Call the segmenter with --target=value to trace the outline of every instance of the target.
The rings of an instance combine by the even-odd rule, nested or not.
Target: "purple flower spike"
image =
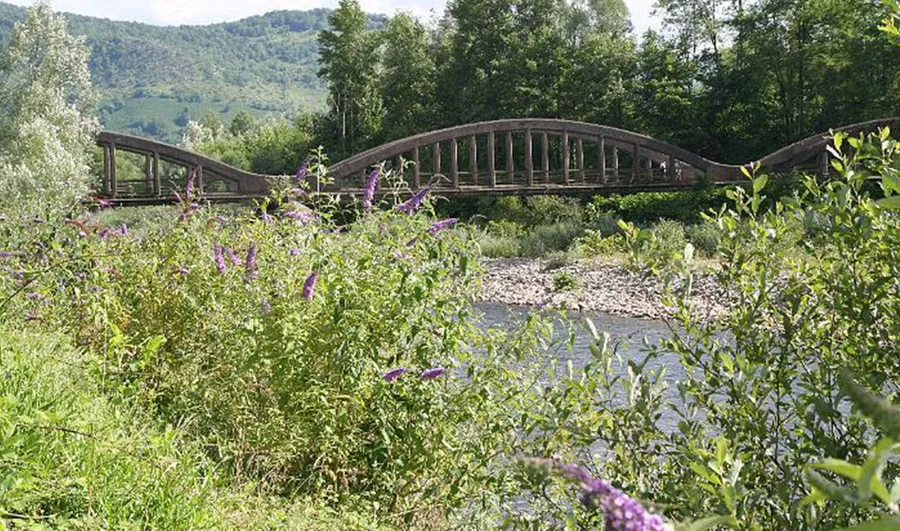
[[[362,200],[363,208],[367,211],[371,210],[375,190],[379,181],[379,170],[376,168],[371,172],[366,181]]]
[[[406,368],[395,368],[387,372],[382,375],[382,379],[387,382],[391,383],[395,381],[399,378],[410,370]]]
[[[294,182],[298,185],[302,183],[306,176],[308,169],[308,158],[299,166],[297,171],[294,177]]]
[[[12,257],[13,255],[13,253],[7,252],[0,252],[0,258],[5,258]]]
[[[318,272],[313,272],[307,279],[304,284],[301,296],[307,300],[312,300],[314,295],[315,286],[316,286],[318,276]]]
[[[291,248],[289,251],[289,255],[293,257],[295,256],[299,256],[300,255],[300,251],[299,250],[295,248]]]
[[[297,221],[301,225],[306,225],[317,219],[316,215],[311,212],[307,211],[290,211],[283,214],[284,218],[291,219]]]
[[[271,311],[271,306],[267,298],[263,296],[261,304],[261,308],[260,310],[262,315],[268,315]]]
[[[666,525],[661,517],[648,511],[638,502],[612,486],[604,480],[592,477],[586,469],[580,466],[564,464],[552,459],[534,459],[528,461],[537,466],[549,469],[570,480],[578,483],[582,491],[581,502],[589,508],[599,508],[605,513],[606,519],[605,529],[609,531],[671,531],[670,527]]]
[[[450,218],[445,220],[437,222],[427,229],[428,234],[433,235],[454,225],[458,222],[458,218]]]
[[[418,191],[415,195],[408,200],[397,207],[397,210],[402,213],[411,214],[419,207],[430,190],[430,186],[425,186]]]
[[[226,256],[229,260],[234,266],[238,266],[242,264],[241,260],[233,250],[229,248],[224,249]]]
[[[119,229],[119,233],[122,237],[127,236],[129,232],[127,226],[124,222]]]
[[[217,244],[214,249],[214,260],[217,270],[219,274],[223,274],[227,271],[223,247]]]
[[[177,272],[181,274],[182,275],[187,275],[189,274],[189,270],[185,267],[180,267]]]
[[[257,273],[256,269],[257,265],[257,248],[255,245],[251,245],[248,251],[245,263],[245,275],[248,280],[253,280],[257,277]]]
[[[184,199],[188,202],[192,201],[193,195],[194,183],[197,176],[198,171],[194,169],[190,174],[186,183],[184,195]]]
[[[425,380],[430,380],[438,378],[442,376],[446,373],[446,368],[434,367],[436,368],[425,369],[419,376],[419,378]]]
[[[270,223],[274,220],[273,219],[265,210],[261,210],[260,213],[260,218],[263,223]]]

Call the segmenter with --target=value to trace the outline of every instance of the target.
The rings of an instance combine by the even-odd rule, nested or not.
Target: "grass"
[[[0,330],[0,365],[4,372],[0,378],[0,529],[153,529],[168,530],[211,529],[216,530],[297,529],[324,530],[380,528],[360,513],[330,509],[322,501],[289,501],[267,494],[255,485],[239,485],[222,476],[196,445],[185,439],[177,427],[160,425],[139,406],[115,398],[115,392],[102,392],[97,379],[102,373],[88,354],[71,345],[61,334],[4,328]]]

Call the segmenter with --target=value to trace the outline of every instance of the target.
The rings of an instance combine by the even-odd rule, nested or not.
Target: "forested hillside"
[[[178,140],[189,118],[198,119],[211,111],[230,118],[242,109],[257,115],[292,116],[305,111],[318,111],[324,109],[324,85],[317,77],[317,32],[327,27],[330,10],[317,9],[309,11],[279,11],[234,22],[202,26],[163,27],[66,14],[72,34],[85,35],[92,53],[90,65],[94,84],[103,92],[101,119],[105,127],[118,130],[132,131],[167,140]],[[24,16],[26,8],[0,3],[0,42],[8,41],[14,23]],[[372,27],[382,24],[380,17],[368,17]]]

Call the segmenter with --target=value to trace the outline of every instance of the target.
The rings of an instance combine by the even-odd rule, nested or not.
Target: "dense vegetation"
[[[801,179],[802,188],[787,197],[770,196],[769,177],[748,171],[745,184],[726,191],[727,205],[702,217],[720,231],[711,255],[726,311],[711,317],[689,301],[696,270],[693,244],[673,245],[672,227],[645,230],[627,221],[613,220],[634,264],[663,281],[670,333],[661,343],[628,352],[588,321],[593,340],[584,363],[558,361],[574,340],[555,316],[537,312],[501,328],[485,328],[473,303],[482,278],[477,230],[450,230],[456,219],[439,220],[427,190],[414,194],[390,175],[370,174],[362,200],[345,204],[311,190],[308,177],[327,179],[321,159],[314,157],[298,176],[278,181],[271,205],[225,211],[205,203],[189,179],[176,207],[149,211],[139,229],[112,222],[120,213],[85,212],[83,188],[59,189],[84,180],[93,124],[83,81],[87,58],[49,8],[38,6],[17,26],[0,67],[0,77],[17,91],[0,99],[5,139],[2,169],[3,186],[20,194],[0,194],[0,529],[601,529],[605,531],[804,530],[897,531],[900,527],[900,354],[897,341],[900,301],[900,145],[886,129],[867,137],[834,136],[834,180]],[[507,224],[564,223],[619,203],[637,219],[665,196],[645,203],[619,198],[596,200],[590,209],[556,197],[504,204]],[[815,218],[816,238],[796,238],[795,227]],[[900,4],[883,29],[896,40]],[[390,193],[375,201],[377,184]],[[43,177],[51,194],[39,193]]]

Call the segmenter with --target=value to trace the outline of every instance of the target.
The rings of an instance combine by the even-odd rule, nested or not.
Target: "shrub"
[[[589,223],[601,217],[611,216],[628,221],[639,223],[648,223],[662,219],[669,219],[689,223],[700,221],[702,214],[712,209],[717,210],[726,201],[724,188],[711,188],[702,190],[690,190],[671,192],[645,192],[627,195],[594,196],[586,209],[586,218]]]
[[[517,238],[501,236],[496,236],[489,233],[486,233],[479,237],[478,242],[482,256],[490,258],[508,258],[520,256],[520,244]]]
[[[582,210],[580,202],[577,198],[547,195],[530,196],[526,200],[527,209],[526,214],[527,223],[531,225],[542,225],[580,221],[582,217]]]
[[[558,292],[574,291],[580,288],[581,283],[577,277],[570,273],[565,271],[560,271],[553,276],[553,289]]]
[[[716,222],[712,220],[707,220],[697,224],[688,226],[685,230],[685,235],[687,239],[696,248],[704,253],[708,256],[712,256],[715,254],[722,237],[721,230]]]
[[[489,221],[485,230],[492,235],[500,237],[511,238],[518,238],[523,236],[526,232],[525,228],[520,224],[516,222],[505,220],[500,220],[496,221]]]
[[[687,242],[685,229],[683,224],[677,221],[669,220],[661,220],[653,225],[649,230],[655,240],[659,245],[658,249],[664,253],[677,253],[683,251]]]
[[[568,249],[574,239],[582,233],[583,229],[581,223],[567,222],[540,226],[536,227],[522,238],[520,244],[520,251],[523,256],[530,257],[540,257],[554,251],[562,251]]]
[[[604,236],[602,232],[588,229],[584,234],[573,241],[571,249],[574,254],[581,257],[590,258],[609,255],[617,252],[621,252],[625,251],[625,240],[623,234],[614,234],[610,236]]]
[[[545,271],[550,271],[562,268],[570,265],[574,262],[574,258],[570,253],[562,251],[557,251],[548,255],[544,267]]]

